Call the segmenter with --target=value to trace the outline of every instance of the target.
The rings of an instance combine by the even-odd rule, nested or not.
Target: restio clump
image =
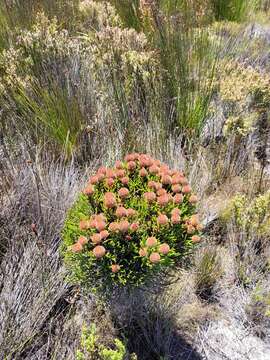
[[[73,281],[92,288],[112,288],[116,286],[137,286],[142,284],[155,273],[166,267],[177,265],[182,257],[188,253],[192,247],[200,241],[200,232],[202,228],[196,213],[196,205],[198,198],[192,191],[183,172],[176,170],[172,170],[166,165],[145,154],[134,153],[126,156],[123,161],[117,161],[114,167],[110,168],[100,167],[96,173],[91,177],[74,205],[69,212],[63,230],[63,253]]]

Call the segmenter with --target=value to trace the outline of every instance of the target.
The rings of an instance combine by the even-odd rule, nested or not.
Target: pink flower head
[[[162,184],[169,185],[172,183],[172,179],[171,176],[167,175],[163,175],[161,179]]]
[[[145,248],[139,250],[139,254],[142,258],[143,257],[147,256],[147,249]]]
[[[119,222],[119,230],[124,233],[128,231],[129,229],[130,224],[129,223],[127,220],[123,220]]]
[[[180,184],[184,186],[188,185],[188,181],[185,177],[180,177],[179,180],[179,182],[182,183]]]
[[[104,199],[104,203],[105,207],[110,208],[114,207],[115,205],[116,207],[116,202],[115,195],[113,193],[109,192],[107,192],[106,194],[105,192]]]
[[[176,174],[177,175],[173,175],[172,178],[172,185],[177,185],[182,183],[180,182],[181,178],[180,176]]]
[[[108,238],[109,234],[110,233],[106,230],[104,230],[100,232],[100,235],[102,240]]]
[[[175,204],[179,204],[182,203],[183,199],[183,198],[182,194],[176,194],[173,199],[173,200]]]
[[[189,234],[193,234],[195,231],[195,227],[191,225],[187,225],[187,233]]]
[[[118,178],[123,178],[124,177],[126,173],[125,174],[125,170],[121,169],[117,169],[119,170],[116,170],[116,174]]]
[[[170,246],[168,244],[164,243],[165,244],[161,244],[159,248],[159,252],[164,255],[168,254],[170,250]]]
[[[148,187],[155,190],[156,188],[156,182],[154,181],[149,181],[148,183]]]
[[[113,264],[112,266],[111,264],[111,269],[113,273],[118,273],[116,272],[120,271],[120,266],[117,264]]]
[[[145,192],[147,193],[143,193],[145,194],[143,195],[147,202],[150,203],[154,202],[156,199],[156,194],[153,192]]]
[[[79,228],[80,230],[84,230],[88,228],[88,221],[86,220],[81,220],[79,224]]]
[[[189,202],[192,204],[196,204],[198,201],[198,197],[196,195],[192,194],[189,199]]]
[[[123,217],[125,217],[129,214],[127,214],[127,211],[123,206],[118,206],[120,207],[117,207],[115,214],[117,215],[115,216],[119,218]]]
[[[157,245],[157,239],[154,237],[148,237],[146,241],[146,246],[148,247],[152,247]]]
[[[93,253],[96,258],[101,258],[105,255],[106,251],[106,249],[102,246],[99,245],[97,246],[93,249]]]
[[[143,167],[139,172],[139,175],[142,177],[144,177],[148,175],[148,174],[147,170]]]
[[[175,193],[180,193],[181,191],[181,186],[178,184],[174,184],[176,185],[172,185],[172,191]]]
[[[157,219],[157,220],[158,225],[164,225],[168,224],[169,220],[167,216],[164,214],[160,214]]]
[[[165,194],[157,198],[157,201],[160,206],[165,206],[170,202],[170,198],[168,194]]]
[[[201,241],[201,240],[200,236],[196,235],[193,235],[191,238],[191,239],[193,243],[197,243]]]
[[[88,243],[88,239],[84,236],[80,236],[78,239],[78,244],[79,242],[82,246]]]
[[[96,221],[105,221],[106,223],[106,218],[104,214],[102,213],[98,214],[97,214],[93,216]]]
[[[172,224],[179,224],[181,221],[181,219],[179,215],[177,214],[173,214],[171,218],[171,219]]]
[[[155,190],[158,191],[162,189],[162,184],[158,182],[155,182]]]
[[[133,208],[128,208],[127,211],[127,216],[130,217],[136,216],[137,213],[136,210],[132,209]]]
[[[96,226],[95,226],[96,228],[99,232],[105,229],[106,227],[106,223],[103,221],[96,221]]]
[[[119,189],[118,194],[121,198],[125,198],[128,197],[129,193],[129,190],[127,188],[123,187],[124,188]]]
[[[111,224],[110,222],[109,229],[111,232],[117,232],[119,229],[119,224],[116,222],[112,222]]]
[[[167,194],[167,191],[164,189],[162,188],[157,191],[157,195],[160,196]]]
[[[105,177],[105,175],[101,173],[99,173],[96,175],[98,178],[98,182],[102,181]]]
[[[89,181],[91,185],[92,184],[93,185],[98,183],[99,181],[99,177],[97,175],[93,175],[95,176],[90,177]]]
[[[117,160],[115,163],[115,168],[118,169],[123,169],[123,166],[121,161]]]
[[[73,253],[77,253],[82,251],[83,247],[81,243],[77,242],[78,243],[73,244],[70,248]]]
[[[150,262],[154,263],[155,264],[159,262],[160,260],[160,255],[156,252],[155,252],[151,254],[149,258]]]
[[[133,232],[138,230],[139,226],[139,224],[137,223],[132,223],[130,226],[130,230],[133,231]]]
[[[153,165],[155,165],[159,167],[161,166],[161,161],[159,160],[154,160]]]
[[[106,186],[111,187],[114,185],[114,179],[112,178],[107,178],[105,182],[106,184]]]
[[[92,243],[97,244],[99,244],[102,240],[102,238],[100,234],[98,233],[96,233],[92,235],[91,238]]]
[[[121,178],[120,180],[123,185],[127,185],[129,182],[129,178],[125,176],[126,177]]]
[[[90,196],[94,193],[94,186],[90,184],[83,190],[83,192],[84,194]]]
[[[106,175],[106,171],[107,171],[106,167],[100,167],[97,172],[99,174],[101,174]]]
[[[129,161],[127,164],[127,166],[128,170],[132,171],[132,170],[136,169],[136,162],[132,161]]]
[[[182,192],[182,193],[187,194],[191,192],[191,187],[189,185],[185,185],[184,187],[183,185]]]
[[[164,174],[168,174],[166,173],[170,170],[168,166],[169,165],[164,164],[161,164],[160,169],[160,171],[164,173]]]
[[[193,214],[195,215],[192,215],[190,219],[190,223],[191,225],[196,227],[199,223],[199,218],[197,214]]]
[[[159,167],[155,165],[153,165],[149,168],[149,172],[152,174],[158,174],[159,171]]]
[[[114,169],[110,168],[109,167],[106,171],[106,177],[108,178],[112,178],[112,179],[116,178],[116,171]]]
[[[174,208],[175,209],[172,209],[171,213],[172,217],[174,215],[179,215],[179,217],[181,212],[179,208]]]
[[[126,162],[133,161],[135,160],[135,158],[134,154],[127,154],[124,159]]]
[[[129,241],[133,239],[132,238],[130,235],[126,235],[125,238],[125,239]]]

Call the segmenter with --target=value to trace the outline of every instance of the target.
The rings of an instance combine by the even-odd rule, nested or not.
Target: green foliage
[[[245,16],[247,12],[247,10],[250,10],[250,6],[254,4],[254,0],[211,0],[213,10],[214,14],[216,20],[220,21],[221,20],[235,21],[238,22],[244,19]]]
[[[89,184],[69,212],[63,230],[63,253],[67,265],[71,272],[71,280],[98,290],[110,289],[116,286],[137,286],[143,284],[154,274],[179,263],[183,256],[187,254],[200,239],[197,235],[201,227],[195,214],[197,197],[191,194],[189,185],[181,172],[171,170],[167,167],[145,155],[131,154],[124,159],[129,160],[115,164],[122,170],[101,168],[89,181],[96,185]],[[147,170],[140,167],[146,163]],[[141,171],[146,172],[142,176]],[[172,181],[176,184],[171,185]]]
[[[96,325],[92,324],[89,328],[84,325],[82,329],[82,332],[80,346],[76,353],[76,360],[118,360],[131,359],[136,360],[136,356],[134,353],[127,358],[127,351],[125,346],[122,341],[116,338],[115,340],[115,349],[108,348],[103,345],[97,331]]]

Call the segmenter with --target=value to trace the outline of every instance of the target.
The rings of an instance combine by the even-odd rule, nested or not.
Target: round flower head
[[[187,233],[189,234],[193,234],[195,232],[195,228],[191,225],[188,225],[187,228]]]
[[[195,214],[191,216],[190,220],[190,224],[195,227],[199,224],[199,221],[198,216],[199,215]]]
[[[96,233],[92,235],[91,238],[92,243],[97,244],[99,244],[102,240],[100,233]]]
[[[122,188],[118,191],[118,195],[122,198],[124,198],[128,197],[129,193],[129,190],[128,189],[123,187],[124,188]]]
[[[83,247],[81,243],[78,242],[76,243],[70,247],[70,248],[73,253],[77,253],[82,251]]]
[[[136,169],[136,163],[133,161],[129,161],[127,164],[127,166],[128,170],[132,171],[132,170]]]
[[[126,162],[134,161],[135,159],[135,158],[134,154],[127,154],[124,159]]]
[[[155,190],[156,189],[156,185],[155,181],[149,181],[148,183],[148,187]]]
[[[168,165],[165,164],[161,164],[160,169],[160,170],[162,173],[166,173],[170,170]]]
[[[106,175],[106,171],[107,171],[106,167],[100,167],[97,172],[99,174],[101,174]]]
[[[109,229],[111,232],[115,232],[119,231],[119,224],[116,222],[112,222],[111,224],[110,222]]]
[[[202,231],[204,228],[203,224],[199,223],[196,227],[196,228],[198,231]]]
[[[183,199],[183,198],[182,194],[176,194],[173,198],[173,200],[175,204],[179,204],[182,203]]]
[[[148,174],[147,170],[143,167],[139,172],[139,175],[142,177],[144,177],[148,175]]]
[[[107,178],[105,181],[107,187],[112,187],[114,184],[114,179],[112,178]]]
[[[93,185],[89,184],[83,191],[84,194],[90,196],[94,193],[94,189]]]
[[[112,179],[116,178],[116,171],[114,169],[108,168],[106,171],[106,177],[108,178],[112,178]]]
[[[176,185],[172,185],[172,191],[175,193],[180,193],[181,191],[181,186],[178,184],[174,184]]]
[[[172,217],[174,215],[179,215],[179,217],[181,212],[179,208],[174,208],[175,209],[172,209],[171,213]]]
[[[162,184],[158,182],[155,182],[155,190],[158,191],[162,189]]]
[[[201,241],[201,240],[200,236],[196,235],[193,235],[191,238],[191,239],[193,243],[197,243]]]
[[[151,165],[153,166],[150,166],[149,171],[149,173],[154,174],[158,174],[159,170],[159,167],[155,165]]]
[[[173,216],[172,214],[171,220],[172,224],[179,224],[181,221],[181,219],[179,215],[178,214],[174,214]]]
[[[157,223],[160,225],[164,225],[168,224],[169,220],[167,216],[164,214],[160,214],[162,215],[159,215],[157,219]]]
[[[78,243],[82,245],[82,246],[88,243],[88,239],[84,236],[80,236],[78,239]]]
[[[98,183],[99,182],[99,178],[96,174],[95,176],[92,176],[89,181],[91,185],[92,184],[93,185]]]
[[[162,184],[166,185],[170,185],[172,183],[172,179],[171,176],[167,175],[163,175],[161,179]]]
[[[105,177],[105,175],[101,173],[99,173],[97,174],[98,180],[98,182],[102,181]]]
[[[100,232],[101,239],[103,240],[108,238],[109,234],[110,233],[106,230],[104,230]]]
[[[97,246],[93,249],[93,253],[96,258],[101,258],[105,255],[106,251],[106,249],[102,246],[99,245]]]
[[[192,194],[189,199],[189,202],[192,204],[196,204],[198,201],[198,199],[196,195]]]
[[[180,176],[176,174],[177,175],[173,175],[172,178],[172,185],[177,185],[181,184],[180,179],[181,181],[181,177]]]
[[[79,228],[80,230],[84,230],[88,228],[87,221],[88,220],[81,220],[79,224]]]
[[[128,208],[127,211],[127,215],[128,217],[132,217],[136,215],[137,213],[137,211],[131,208]]]
[[[180,177],[179,181],[181,185],[185,186],[188,185],[188,180],[184,177]]]
[[[151,203],[155,201],[156,199],[156,194],[153,192],[145,192],[147,193],[143,193],[145,194],[143,195],[145,199],[148,203]]]
[[[119,222],[119,230],[124,233],[128,231],[129,229],[130,224],[129,223],[127,220],[123,220]]]
[[[146,241],[146,246],[148,247],[152,247],[157,245],[157,239],[154,237],[149,237]]]
[[[96,226],[95,226],[96,228],[99,232],[105,229],[106,227],[106,223],[103,221],[96,221]]]
[[[120,269],[120,266],[116,264],[112,264],[114,265],[111,265],[111,269],[113,273],[117,273]]]
[[[115,195],[113,193],[109,192],[107,192],[106,194],[105,192],[104,199],[104,203],[105,207],[110,208],[114,208],[112,207],[116,206],[116,202]]]
[[[123,206],[119,206],[120,207],[117,207],[115,214],[117,215],[115,216],[119,218],[123,217],[126,217],[128,215],[127,211]]]
[[[126,177],[122,177],[120,180],[123,185],[127,185],[129,182],[129,178],[125,176]]]
[[[191,187],[189,185],[185,185],[184,187],[183,185],[182,192],[182,193],[187,194],[191,192]]]
[[[159,252],[164,255],[168,254],[170,250],[170,246],[168,244],[164,243],[165,244],[161,244],[159,247]]]
[[[130,226],[130,230],[133,231],[133,232],[138,230],[139,226],[139,224],[137,223],[132,223]]]
[[[117,169],[119,170],[116,170],[116,174],[118,178],[123,178],[126,174],[125,170],[121,169]]]
[[[165,194],[157,198],[157,201],[160,206],[166,206],[170,201],[170,196],[169,198],[168,194]]]
[[[145,248],[139,250],[139,254],[142,258],[143,257],[147,256],[147,249]]]
[[[102,213],[94,215],[94,219],[97,221],[105,221],[106,223],[106,218],[104,214]]]
[[[155,264],[160,262],[160,257],[159,253],[155,252],[151,254],[149,258],[150,262],[154,263]]]
[[[160,196],[167,194],[167,191],[164,189],[162,188],[157,191],[157,195]]]
[[[121,161],[117,160],[115,163],[115,168],[118,169],[123,169],[123,166]]]

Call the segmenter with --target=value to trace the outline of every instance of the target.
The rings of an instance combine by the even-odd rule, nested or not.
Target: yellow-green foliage
[[[122,341],[116,338],[114,341],[115,343],[115,349],[108,348],[103,345],[101,340],[97,332],[96,324],[93,324],[89,327],[83,325],[80,344],[79,348],[76,352],[76,360],[123,360],[126,358],[127,354],[126,348]],[[136,355],[134,354],[129,357],[129,359],[136,360]]]
[[[270,235],[270,191],[267,191],[265,194],[257,196],[256,198],[251,201],[244,195],[238,195],[233,198],[230,202],[227,208],[222,215],[222,219],[227,222],[228,221],[233,220],[238,227],[240,228],[253,230],[256,233],[262,235]]]
[[[222,60],[219,64],[219,78],[218,83],[221,99],[226,102],[231,104],[231,115],[229,116],[225,125],[225,133],[230,133],[232,132],[244,136],[249,134],[253,129],[255,123],[261,112],[266,110],[270,102],[270,76],[250,66],[247,67],[235,61]]]

